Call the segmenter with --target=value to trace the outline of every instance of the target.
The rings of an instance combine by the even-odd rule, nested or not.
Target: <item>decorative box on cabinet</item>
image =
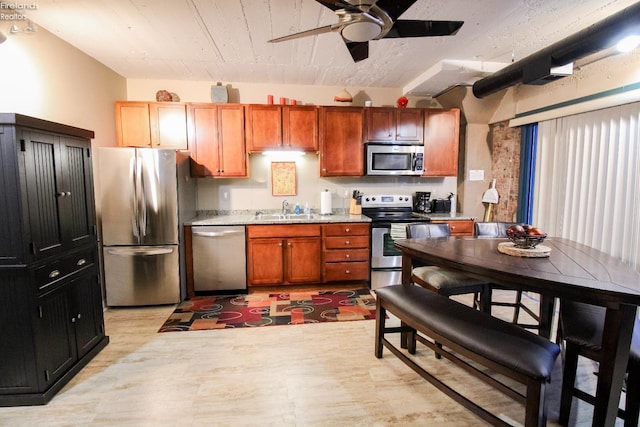
[[[333,176],[364,176],[364,171],[364,108],[354,107],[320,107],[320,176],[328,177]]]
[[[0,322],[3,326],[0,342],[3,354],[0,370],[0,406],[45,404],[108,343],[104,328],[99,270],[97,266],[97,243],[91,162],[90,140],[95,135],[90,131],[17,114],[2,113],[0,117],[0,215],[4,220],[0,225]]]
[[[248,105],[246,125],[247,149],[248,153],[258,153],[272,149],[293,149],[314,152],[318,151],[318,112],[316,106],[290,105]]]
[[[247,177],[247,158],[245,150],[245,114],[244,106],[239,104],[206,104],[188,104],[189,142],[191,157],[191,172],[193,176],[234,177]]]
[[[424,144],[424,169],[423,176],[456,176],[458,171],[459,142],[460,110],[458,109],[441,110],[437,109],[425,109]]]
[[[116,133],[117,144],[121,146],[184,149],[188,148],[187,135],[187,122],[186,105],[182,103],[162,102],[117,101],[115,105]]]
[[[323,225],[323,255],[324,259],[323,272],[323,278],[324,282],[343,281],[369,281],[370,275],[370,225],[366,223],[335,223]]]
[[[305,224],[303,225],[265,225],[247,226],[247,258],[248,286],[288,284],[317,283],[321,282],[321,229],[319,224]]]

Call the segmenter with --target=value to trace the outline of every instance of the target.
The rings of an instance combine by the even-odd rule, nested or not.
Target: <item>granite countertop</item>
[[[239,212],[241,213],[200,213],[195,217],[185,222],[185,225],[198,226],[223,225],[253,225],[276,224],[332,223],[347,222],[371,222],[370,218],[364,215],[351,215],[347,213],[338,213],[330,215],[322,215],[318,213],[313,213],[313,218],[308,218],[303,214],[299,216],[292,215],[292,219],[256,219],[255,213]],[[268,216],[271,212],[264,212]]]

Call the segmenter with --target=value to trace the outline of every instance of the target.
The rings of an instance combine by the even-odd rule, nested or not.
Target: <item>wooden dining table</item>
[[[434,265],[464,271],[469,275],[507,289],[536,292],[541,295],[541,315],[540,334],[550,339],[552,332],[553,303],[555,298],[572,300],[607,307],[602,341],[603,355],[599,369],[592,426],[614,426],[626,368],[637,307],[640,303],[640,272],[616,258],[605,253],[567,239],[550,237],[541,244],[550,250],[547,257],[531,257],[507,255],[498,250],[498,244],[509,241],[499,238],[448,237],[444,238],[395,240],[394,245],[402,254],[402,282],[406,285],[411,284],[411,272],[414,265]]]

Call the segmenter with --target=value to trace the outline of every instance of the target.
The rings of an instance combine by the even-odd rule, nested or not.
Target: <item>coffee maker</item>
[[[430,200],[431,192],[415,192],[413,200],[413,212],[420,213],[420,214],[431,213],[431,205]]]

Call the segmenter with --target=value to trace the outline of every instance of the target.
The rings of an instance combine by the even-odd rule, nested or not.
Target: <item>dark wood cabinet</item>
[[[97,266],[97,244],[90,144],[94,132],[16,114],[0,114],[0,216],[5,219],[0,226],[0,316],[3,332],[0,336],[0,346],[3,350],[3,359],[0,365],[0,406],[45,404],[96,354],[108,343],[104,328],[99,270]]]
[[[435,109],[427,109],[425,112],[424,145],[424,171],[423,176],[456,176],[458,171],[459,143],[460,109],[454,109],[443,110]]]
[[[320,176],[328,177],[335,176],[364,176],[364,109],[357,107],[320,107]]]
[[[189,142],[191,157],[191,172],[193,176],[204,177],[208,176],[217,177],[247,177],[247,158],[245,150],[245,133],[244,129],[245,117],[245,110],[243,105],[237,104],[189,104],[188,108],[189,126]]]
[[[118,146],[184,149],[188,148],[187,137],[187,122],[186,107],[184,103],[162,102],[117,101],[115,105],[116,135]]]
[[[266,150],[281,149],[294,149],[312,152],[318,151],[318,112],[315,106],[290,105],[286,106],[276,105],[248,105],[247,110],[246,130],[247,142],[247,152],[252,153],[259,153]]]
[[[319,224],[292,225],[265,225],[247,226],[247,259],[248,281],[249,286],[288,284],[321,283],[321,230]]]
[[[377,107],[370,107],[366,109],[366,141],[371,142],[415,144],[422,144],[424,135],[423,128],[424,121],[422,108],[399,108]]]

